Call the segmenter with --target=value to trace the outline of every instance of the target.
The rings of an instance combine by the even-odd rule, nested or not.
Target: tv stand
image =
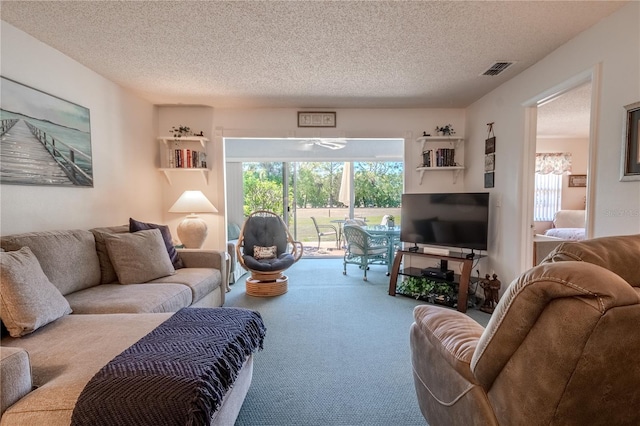
[[[467,305],[468,293],[474,259],[483,256],[477,255],[471,258],[468,256],[455,254],[441,255],[430,253],[416,252],[408,250],[399,250],[396,252],[389,283],[389,296],[396,296],[397,283],[398,275],[417,276],[422,276],[419,268],[411,268],[401,271],[400,269],[402,262],[403,256],[414,256],[439,259],[441,260],[441,265],[448,265],[448,261],[463,263],[462,272],[459,276],[458,289],[458,301],[457,310],[463,313],[467,312]]]

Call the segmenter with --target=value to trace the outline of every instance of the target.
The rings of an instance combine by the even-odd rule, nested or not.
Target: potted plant
[[[454,130],[452,125],[451,124],[447,124],[447,125],[440,127],[436,126],[435,130],[439,135],[446,136],[450,136],[455,134],[455,130]]]
[[[437,282],[423,277],[407,276],[402,283],[399,284],[398,289],[399,293],[419,299],[425,300],[431,303],[436,303],[451,306],[455,304],[455,292],[450,283],[444,282]]]
[[[174,137],[179,138],[185,136],[192,136],[193,134],[190,128],[191,127],[179,125],[181,126],[176,127],[172,127],[171,132],[172,132]]]
[[[395,219],[393,215],[388,215],[387,218],[387,226],[388,228],[392,228],[395,227]]]

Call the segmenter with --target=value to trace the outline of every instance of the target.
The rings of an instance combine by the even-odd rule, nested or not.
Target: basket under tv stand
[[[396,252],[389,283],[389,296],[396,296],[397,283],[398,275],[402,275],[422,277],[421,268],[408,268],[401,270],[402,260],[404,256],[414,256],[439,259],[446,262],[450,261],[455,262],[462,263],[462,271],[460,275],[456,275],[455,281],[458,285],[458,297],[457,310],[463,313],[467,312],[467,303],[469,287],[474,260],[485,256],[474,253],[473,257],[465,254],[451,253],[447,255],[431,253],[427,253],[405,249]]]

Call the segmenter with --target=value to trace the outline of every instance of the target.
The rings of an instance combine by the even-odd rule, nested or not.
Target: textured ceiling
[[[284,1],[1,1],[2,19],[155,104],[189,104],[222,107],[360,108],[465,107],[536,62],[564,43],[622,6],[625,2],[603,1]],[[517,61],[498,77],[479,76],[496,61]]]
[[[590,127],[591,93],[591,83],[589,82],[573,89],[557,97],[550,102],[538,107],[537,128],[539,137],[552,138],[580,138],[585,140],[589,137]]]

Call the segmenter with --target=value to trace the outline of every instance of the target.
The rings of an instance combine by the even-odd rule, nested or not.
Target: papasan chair
[[[261,210],[253,213],[245,220],[238,241],[236,248],[238,260],[243,268],[250,272],[251,276],[246,279],[246,294],[253,296],[264,297],[281,295],[288,291],[288,277],[282,273],[300,259],[303,253],[303,247],[301,242],[294,241],[284,221],[274,212]]]

